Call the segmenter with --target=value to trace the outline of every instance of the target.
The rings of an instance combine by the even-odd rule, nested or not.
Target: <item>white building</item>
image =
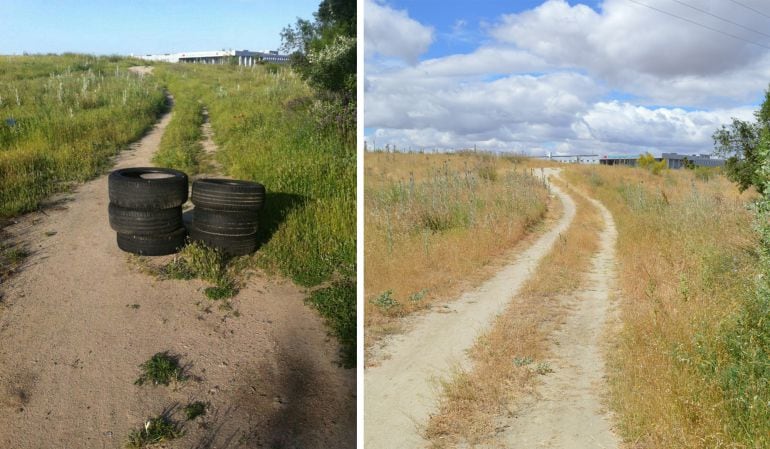
[[[225,64],[229,63],[236,57],[238,65],[247,66],[252,66],[260,62],[285,63],[289,61],[289,56],[285,55],[281,55],[276,51],[264,51],[260,52],[245,50],[224,50],[220,51],[206,51],[145,55],[137,56],[138,58],[151,61],[175,63]]]

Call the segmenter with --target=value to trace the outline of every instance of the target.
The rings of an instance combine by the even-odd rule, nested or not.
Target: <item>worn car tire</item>
[[[211,210],[228,211],[255,211],[261,209],[264,203],[266,191],[262,184],[248,181],[223,179],[200,179],[193,182],[192,189],[192,201],[195,206]]]
[[[140,234],[144,235],[155,234],[165,234],[173,232],[183,226],[181,206],[167,209],[148,210],[132,209],[124,208],[111,203],[109,205],[109,220],[111,228],[117,232],[127,234]]]
[[[190,233],[191,240],[195,242],[201,242],[212,248],[218,249],[226,254],[234,256],[238,256],[250,254],[257,250],[258,244],[257,233],[242,235],[224,235],[205,232],[200,230],[193,224]]]
[[[110,202],[120,207],[132,209],[146,210],[157,209],[167,209],[180,206],[188,199],[188,176],[183,172],[171,169],[147,167],[135,167],[115,170],[109,174],[108,181]]]
[[[258,226],[258,217],[256,211],[221,211],[211,210],[197,206],[193,211],[192,223],[195,228],[201,231],[214,234],[227,235],[249,235],[257,232]]]
[[[119,248],[124,251],[140,255],[149,256],[156,256],[172,254],[177,252],[185,245],[186,229],[182,227],[170,233],[149,235],[142,235],[117,233],[117,243]]]

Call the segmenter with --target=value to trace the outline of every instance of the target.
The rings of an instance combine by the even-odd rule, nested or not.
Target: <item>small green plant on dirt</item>
[[[408,298],[410,302],[416,303],[422,301],[426,295],[428,291],[428,289],[423,289],[419,291],[412,294]]]
[[[399,306],[399,302],[394,298],[392,297],[393,291],[391,290],[387,290],[381,294],[372,301],[374,305],[384,311],[388,311]]]
[[[5,277],[5,276],[15,271],[30,254],[25,248],[13,247],[0,243],[0,283]]]
[[[527,356],[521,357],[523,356],[518,356],[514,357],[513,362],[515,366],[520,367],[532,364],[534,361],[532,357]]]
[[[540,375],[545,375],[553,372],[552,368],[548,362],[540,362],[536,365],[535,372]]]
[[[126,444],[126,449],[140,449],[152,445],[169,441],[181,436],[185,433],[179,427],[165,416],[159,416],[145,421],[143,428],[131,431],[128,437],[128,441]]]
[[[135,385],[142,385],[147,382],[152,382],[153,385],[168,385],[172,382],[180,382],[187,379],[183,372],[183,368],[179,364],[178,357],[166,352],[161,352],[154,355],[140,366],[142,370],[142,375],[135,381]]]
[[[207,287],[204,291],[205,296],[212,300],[217,300],[230,298],[236,295],[236,291],[232,285],[227,285],[225,286],[217,286]]]
[[[185,406],[183,410],[187,420],[189,421],[206,414],[207,404],[201,401],[195,401]]]

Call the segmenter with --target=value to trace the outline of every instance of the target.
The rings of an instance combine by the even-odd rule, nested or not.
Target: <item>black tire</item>
[[[193,211],[192,223],[195,228],[201,231],[214,234],[227,235],[251,235],[258,231],[258,219],[256,211],[221,211],[211,210],[197,206]]]
[[[181,206],[167,209],[147,210],[141,210],[124,208],[111,203],[109,205],[109,220],[111,228],[119,233],[143,235],[158,234],[165,234],[173,232],[183,226]]]
[[[266,194],[265,187],[261,184],[249,181],[222,179],[200,179],[193,182],[192,189],[192,201],[194,205],[211,210],[230,211],[255,211],[261,209],[264,203]]]
[[[141,235],[117,233],[117,243],[119,248],[124,251],[140,255],[149,256],[156,256],[172,254],[177,252],[185,245],[186,229],[182,227],[170,233],[165,234],[147,235]]]
[[[201,242],[212,248],[218,249],[227,254],[234,256],[240,256],[250,254],[257,250],[258,244],[257,236],[256,232],[252,234],[235,236],[231,235],[223,235],[205,232],[197,229],[194,224],[190,231],[190,237],[193,242]]]
[[[188,199],[188,178],[185,173],[172,169],[145,167],[136,167],[116,170],[110,173],[108,180],[110,201],[116,205],[125,208],[142,210],[167,209],[180,206]]]

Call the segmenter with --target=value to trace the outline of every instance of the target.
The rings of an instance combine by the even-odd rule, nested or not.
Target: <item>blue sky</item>
[[[401,0],[365,0],[365,133],[369,143],[415,149],[464,148],[475,146],[492,150],[540,154],[547,152],[572,153],[707,152],[713,148],[711,133],[733,117],[750,120],[770,81],[770,41],[760,31],[770,29],[770,20],[725,0],[645,0],[640,2],[702,24],[698,26],[627,0],[582,1],[553,0],[504,2],[488,0],[464,2]],[[770,7],[765,0],[742,0],[745,4],[770,14]],[[687,7],[687,3],[744,26],[738,27]],[[711,27],[744,39],[734,39],[707,29]]]
[[[143,54],[199,50],[240,49],[260,50],[277,48],[280,44],[280,32],[283,27],[295,21],[297,17],[311,19],[319,4],[319,0],[293,0],[271,1],[245,0],[154,0],[94,1],[60,0],[49,1],[35,0],[0,0],[0,54],[81,52],[99,54]]]

